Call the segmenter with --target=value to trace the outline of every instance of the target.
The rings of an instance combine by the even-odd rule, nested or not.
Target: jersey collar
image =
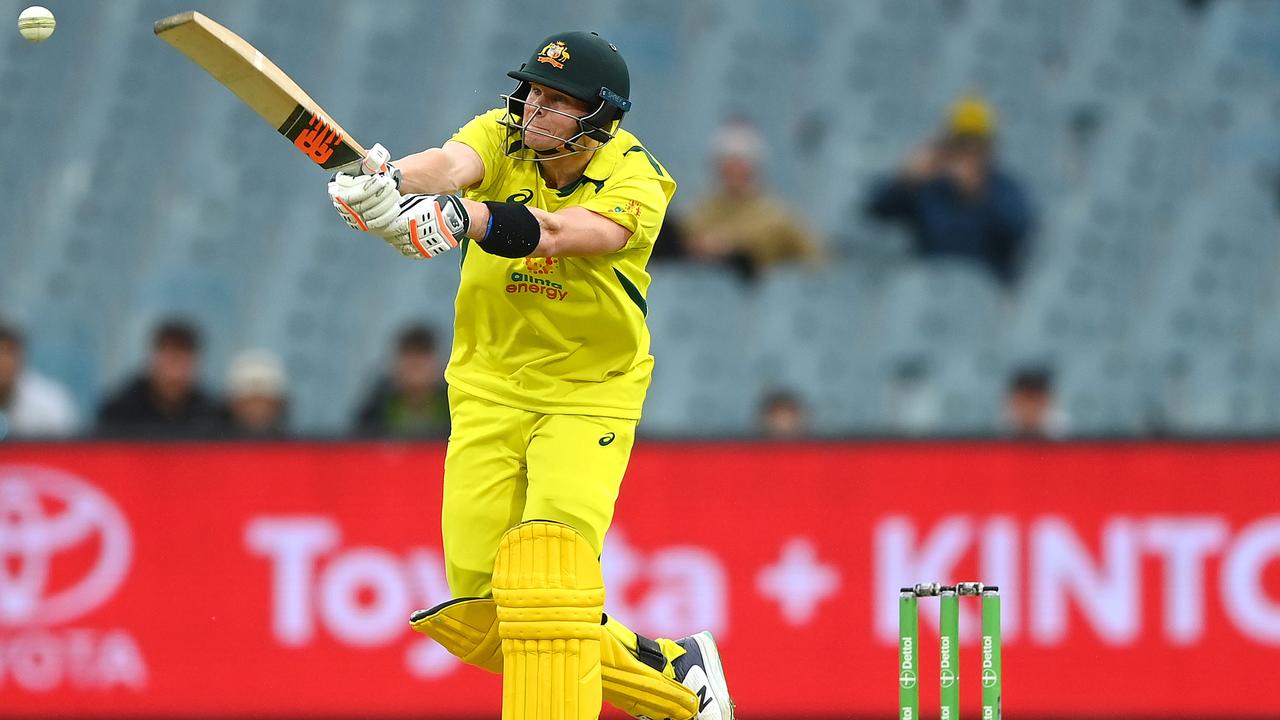
[[[581,176],[571,183],[555,191],[559,197],[567,197],[587,183],[594,185],[597,193],[602,190],[605,182],[612,174],[620,157],[615,140],[606,144],[595,152]]]
[[[596,151],[584,171],[583,177],[598,183],[602,183],[612,175],[621,155],[621,138],[616,137]]]

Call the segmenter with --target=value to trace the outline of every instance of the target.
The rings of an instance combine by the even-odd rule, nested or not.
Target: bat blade
[[[330,171],[366,156],[366,150],[325,113],[322,108],[285,73],[253,46],[233,32],[199,12],[189,11],[164,18],[154,23],[154,33],[181,52],[231,91],[316,164]]]

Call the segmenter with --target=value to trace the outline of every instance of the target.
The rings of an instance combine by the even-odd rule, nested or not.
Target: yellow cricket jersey
[[[645,322],[647,289],[651,278],[645,269],[676,183],[632,133],[619,129],[614,138],[594,153],[580,181],[559,190],[547,188],[535,163],[505,156],[520,136],[498,123],[505,111],[496,109],[475,117],[450,139],[473,147],[484,163],[484,178],[478,185],[464,190],[464,196],[475,201],[518,202],[552,212],[577,205],[614,220],[633,233],[625,248],[604,256],[507,259],[486,253],[469,240],[462,244],[461,280],[456,302],[454,343],[445,378],[452,386],[490,401],[540,413],[579,414],[638,419],[651,376],[650,336]]]

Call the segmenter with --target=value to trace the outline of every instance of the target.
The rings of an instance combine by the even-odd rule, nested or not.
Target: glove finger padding
[[[391,224],[399,214],[398,202],[399,196],[393,191],[358,205],[346,204],[346,209],[358,215],[363,221],[369,231],[377,231]],[[335,198],[335,207],[342,211],[343,206],[339,204],[339,200]]]
[[[375,231],[389,225],[398,215],[398,202],[400,198],[394,179],[384,174],[369,176],[353,176],[338,172],[329,183],[328,192],[336,209],[349,226],[364,231]]]
[[[401,213],[401,202],[404,198],[397,192],[393,190],[366,211],[360,211],[370,232],[379,232],[388,228],[397,221]]]
[[[365,215],[374,208],[399,201],[400,197],[396,189],[394,180],[390,176],[383,174],[367,176],[351,176],[339,173],[335,176],[328,186],[330,196],[336,200],[340,200],[353,211]]]

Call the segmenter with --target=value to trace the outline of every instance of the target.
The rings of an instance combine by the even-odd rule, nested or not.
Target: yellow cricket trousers
[[[637,420],[580,415],[542,414],[498,404],[450,387],[451,432],[445,462],[442,530],[447,579],[454,597],[488,597],[500,537],[521,521],[550,520],[568,525],[584,535],[599,556],[634,442]]]

